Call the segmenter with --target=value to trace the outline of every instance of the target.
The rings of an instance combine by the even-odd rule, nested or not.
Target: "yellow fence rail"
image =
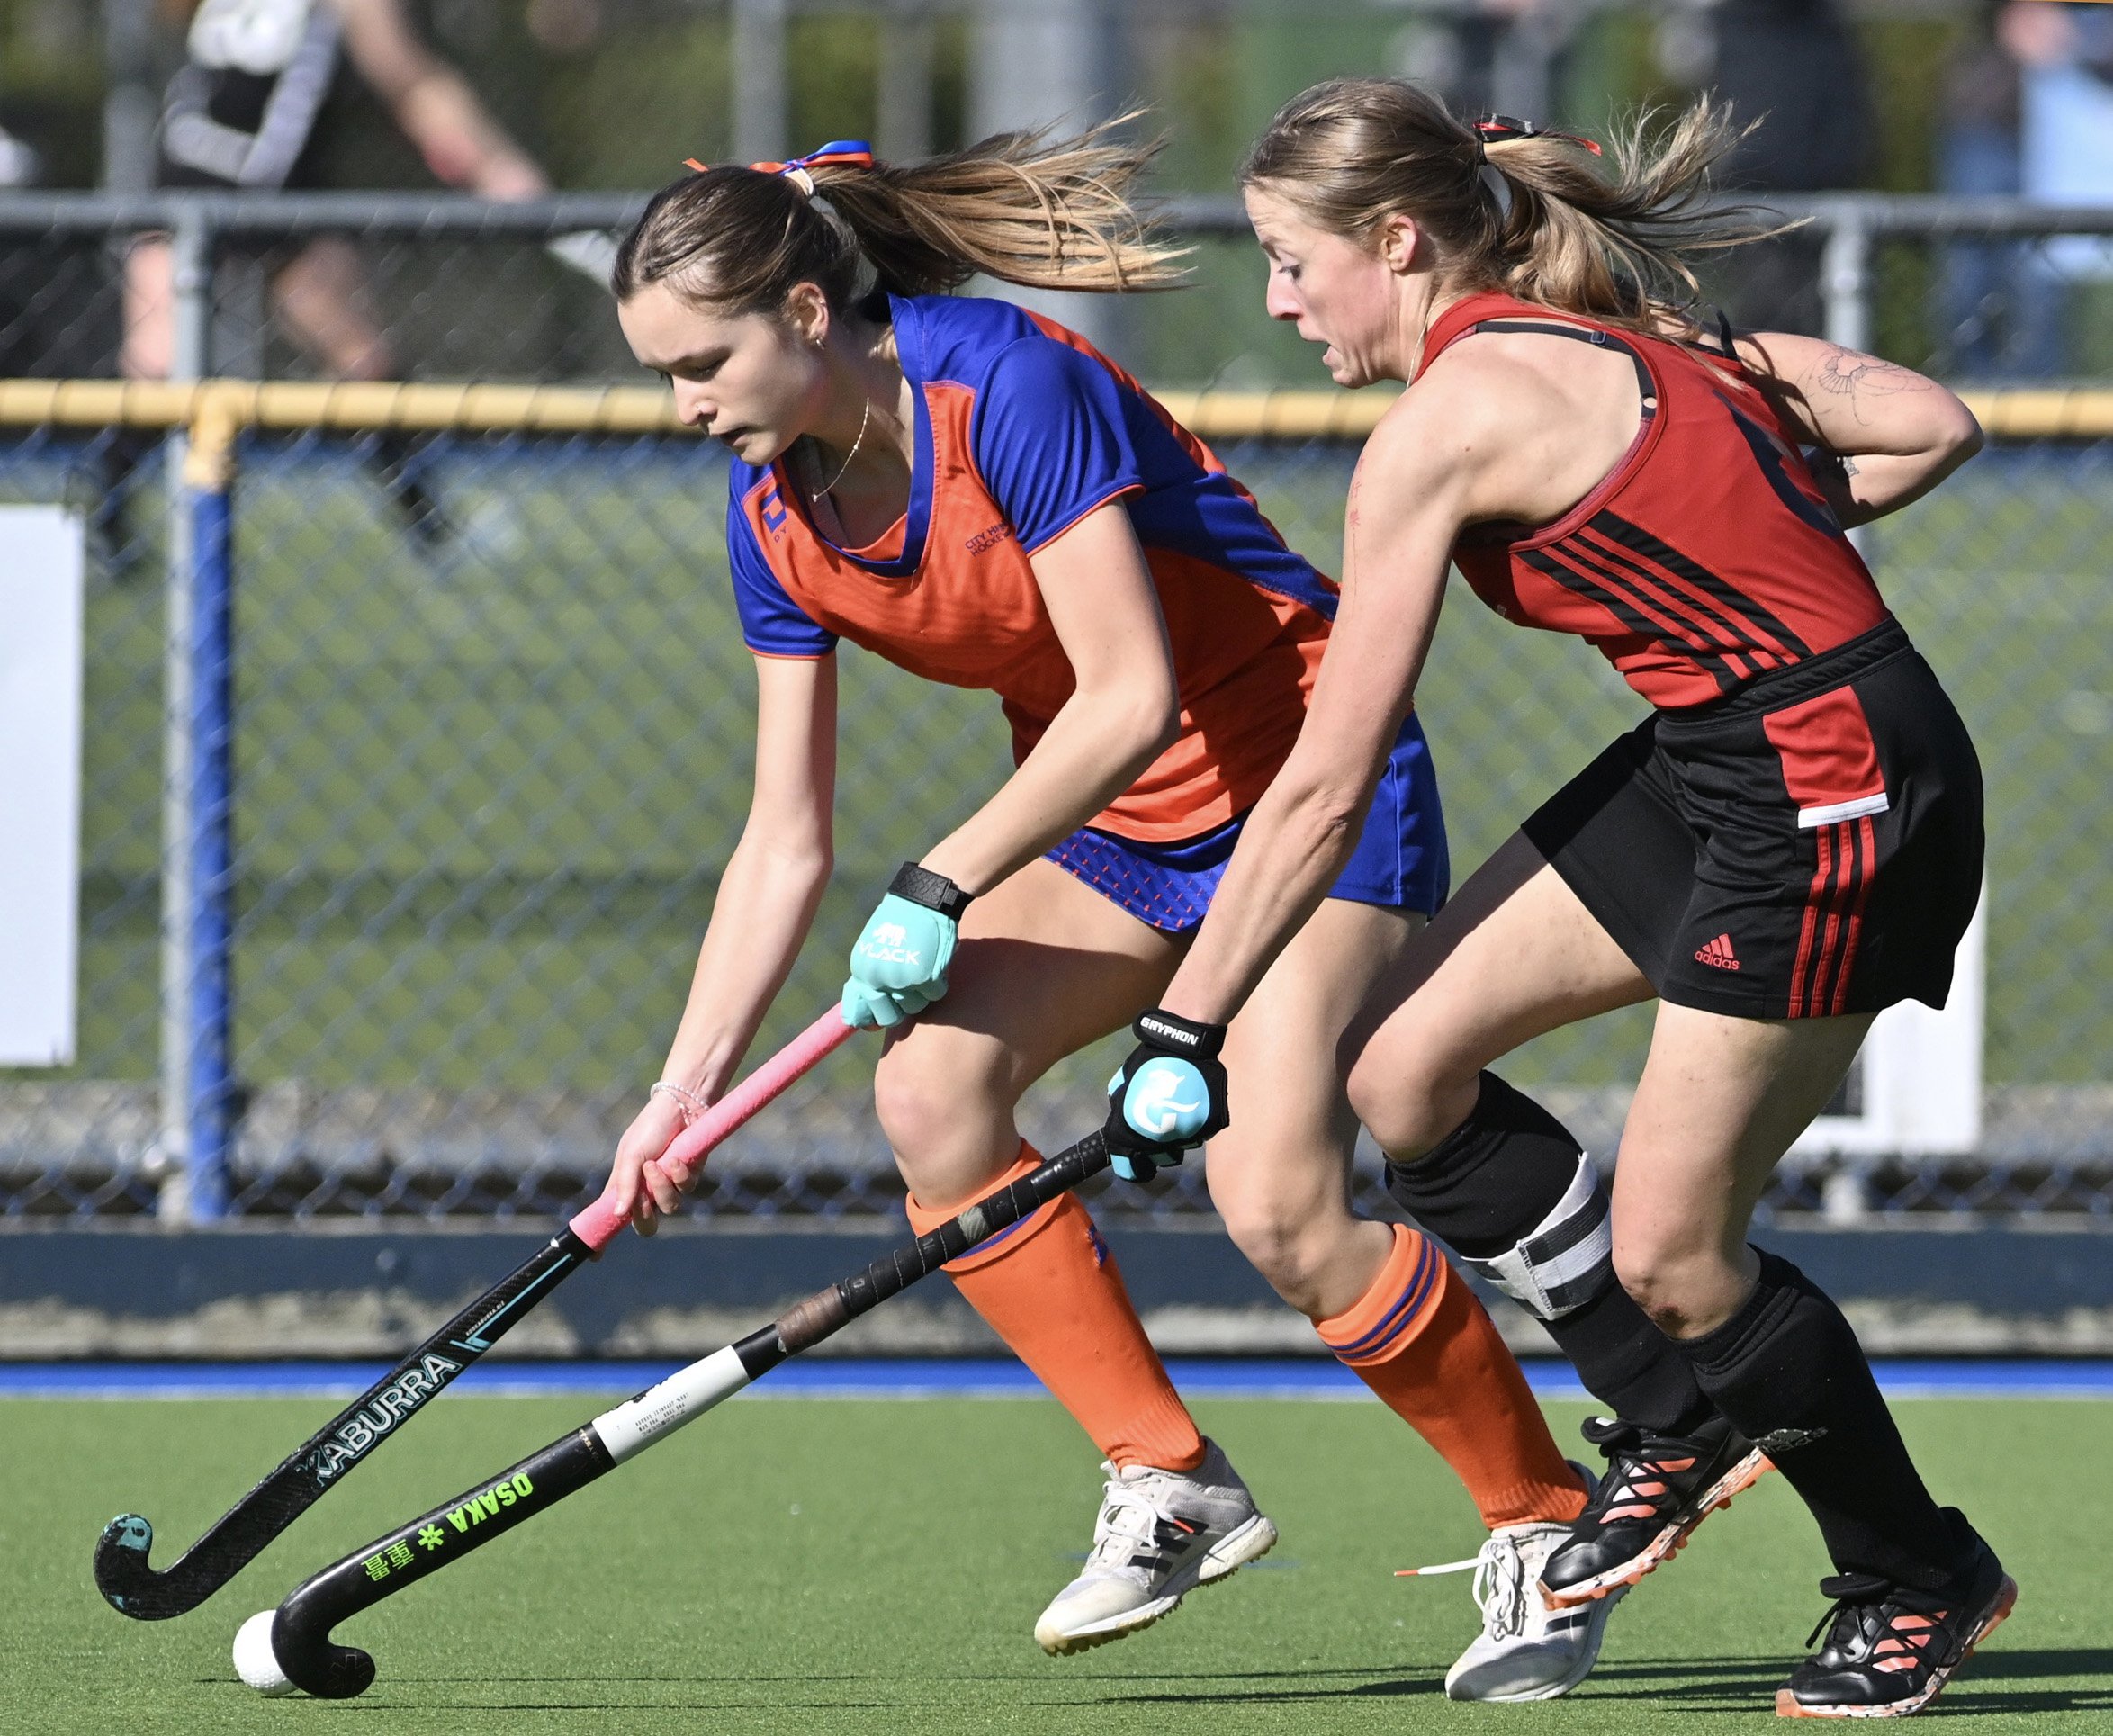
[[[193,440],[185,481],[201,487],[225,486],[233,440],[246,428],[627,435],[686,433],[669,393],[657,388],[374,382],[263,382],[221,380],[190,382],[0,380],[0,425],[185,428]],[[1392,401],[1394,393],[1290,390],[1257,391],[1170,390],[1156,394],[1169,414],[1205,439],[1352,439],[1369,435]],[[2113,437],[2113,390],[2079,388],[1970,391],[1963,396],[1992,438],[2005,441]]]

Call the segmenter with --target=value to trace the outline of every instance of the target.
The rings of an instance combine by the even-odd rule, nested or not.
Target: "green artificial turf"
[[[1203,1402],[1198,1412],[1250,1478],[1283,1533],[1277,1552],[1146,1633],[1070,1660],[1045,1659],[1029,1635],[1042,1602],[1075,1570],[1099,1493],[1091,1450],[1049,1402],[740,1400],[555,1510],[340,1630],[379,1658],[377,1685],[355,1703],[257,1700],[235,1682],[228,1653],[234,1628],[328,1561],[510,1462],[583,1417],[588,1401],[446,1399],[199,1612],[165,1624],[133,1624],[102,1605],[87,1571],[97,1527],[122,1507],[153,1516],[163,1565],[329,1408],[295,1401],[0,1403],[0,1470],[13,1498],[0,1511],[0,1725],[24,1732],[923,1732],[1517,1731],[1691,1733],[1773,1729],[1772,1693],[1823,1606],[1813,1586],[1823,1567],[1808,1521],[1777,1479],[1742,1499],[1616,1613],[1599,1672],[1566,1702],[1513,1707],[1452,1706],[1441,1697],[1442,1671],[1475,1630],[1465,1578],[1398,1581],[1390,1570],[1471,1554],[1480,1537],[1471,1509],[1432,1454],[1374,1403]],[[1940,1492],[1964,1497],[2023,1587],[2018,1612],[1939,1705],[1990,1732],[2113,1730],[2113,1628],[2097,1595],[2113,1507],[2102,1470],[2112,1413],[2104,1403],[1920,1402],[1902,1407],[1911,1442]],[[1562,1407],[1555,1426],[1570,1439],[1579,1410]]]

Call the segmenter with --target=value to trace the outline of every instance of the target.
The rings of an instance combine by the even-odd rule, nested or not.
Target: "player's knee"
[[[1718,1263],[1713,1255],[1689,1246],[1682,1240],[1625,1228],[1614,1237],[1613,1259],[1615,1277],[1631,1298],[1660,1330],[1674,1337],[1689,1336],[1711,1293],[1709,1281]]]
[[[1309,1227],[1290,1211],[1270,1201],[1247,1201],[1228,1213],[1219,1209],[1229,1237],[1245,1257],[1289,1305],[1310,1313],[1308,1304],[1320,1280],[1325,1262],[1310,1246]]]
[[[1348,1097],[1358,1119],[1386,1154],[1398,1160],[1411,1160],[1431,1151],[1473,1111],[1479,1091],[1479,1069],[1470,1065],[1454,1070],[1426,1063],[1404,1064],[1367,1055],[1352,1066],[1347,1082]]]
[[[1233,1244],[1288,1305],[1311,1316],[1335,1250],[1335,1230],[1351,1221],[1339,1201],[1317,1199],[1306,1186],[1274,1186],[1247,1175],[1231,1181],[1233,1165],[1220,1162],[1209,1170],[1213,1202]]]
[[[898,1041],[885,1053],[875,1075],[876,1115],[910,1187],[922,1198],[930,1190],[974,1185],[976,1178],[963,1170],[964,1162],[987,1153],[994,1138],[993,1129],[1008,1110],[981,1070],[949,1065],[931,1047]]]

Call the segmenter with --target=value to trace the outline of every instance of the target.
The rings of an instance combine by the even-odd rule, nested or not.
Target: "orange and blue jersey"
[[[1190,927],[1206,903],[1244,817],[1281,767],[1299,733],[1337,604],[1336,588],[1291,549],[1206,445],[1173,421],[1127,373],[1064,327],[1003,301],[963,297],[890,298],[898,361],[912,388],[915,418],[911,496],[904,518],[869,546],[841,548],[819,531],[780,464],[732,467],[727,537],[735,596],[748,645],[763,657],[822,658],[843,636],[920,677],[997,693],[1012,728],[1016,761],[1030,752],[1076,686],[1074,672],[1045,608],[1030,558],[1103,505],[1122,502],[1143,550],[1168,630],[1181,706],[1178,738],[1133,784],[1053,857],[1090,883],[1166,870],[1190,891],[1158,925]],[[1410,720],[1397,780],[1414,816],[1393,816],[1389,859],[1443,868],[1443,833],[1419,729]],[[1138,891],[1101,886],[1130,907]]]

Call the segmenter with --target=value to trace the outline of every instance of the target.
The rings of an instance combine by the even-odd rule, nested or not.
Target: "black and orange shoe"
[[[1557,1608],[1581,1605],[1632,1585],[1674,1556],[1708,1514],[1724,1506],[1773,1467],[1768,1459],[1722,1419],[1713,1416],[1689,1435],[1658,1435],[1639,1426],[1603,1417],[1587,1419],[1582,1432],[1607,1457],[1607,1468],[1565,1543],[1550,1555],[1541,1572],[1545,1600]]]
[[[1806,1642],[1825,1641],[1777,1692],[1776,1711],[1784,1717],[1878,1718],[1907,1716],[1928,1707],[1983,1639],[2010,1615],[2018,1588],[1985,1543],[1968,1530],[1974,1551],[1970,1565],[1953,1589],[1937,1594],[1909,1590],[1875,1576],[1848,1575],[1822,1580],[1821,1592],[1836,1601]],[[1964,1518],[1946,1509],[1955,1526],[1965,1528]]]

